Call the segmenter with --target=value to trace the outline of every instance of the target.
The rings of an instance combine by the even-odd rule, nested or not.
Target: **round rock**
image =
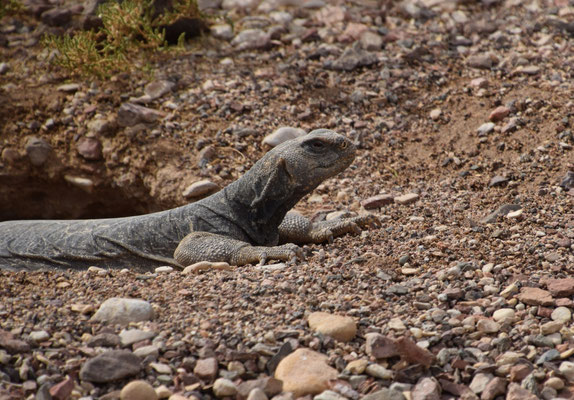
[[[152,319],[154,314],[151,304],[145,301],[136,299],[116,298],[110,298],[103,303],[91,319],[94,321],[106,322],[111,323],[126,324],[130,322],[135,322],[146,321]]]
[[[231,380],[223,378],[219,378],[214,382],[213,387],[213,391],[218,398],[234,396],[237,394],[237,388],[235,384]]]
[[[339,341],[346,342],[352,339],[355,335],[357,331],[356,324],[352,318],[321,312],[315,312],[309,315],[308,322],[311,329],[315,331],[331,337]]]
[[[32,165],[36,166],[40,166],[44,164],[48,158],[52,150],[50,144],[45,140],[41,138],[35,137],[30,137],[26,143],[25,148],[26,153]]]
[[[129,383],[123,387],[120,393],[120,400],[157,400],[158,398],[155,390],[150,384],[145,381],[141,380],[137,380]]]
[[[272,133],[264,138],[262,143],[271,146],[269,147],[274,147],[286,141],[299,137],[303,136],[308,133],[302,129],[291,127],[280,127]]]

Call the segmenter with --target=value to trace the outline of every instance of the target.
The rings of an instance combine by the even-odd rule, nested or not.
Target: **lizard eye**
[[[321,140],[313,140],[305,143],[304,146],[309,150],[313,152],[323,152],[326,148],[326,144]]]
[[[343,149],[346,149],[348,147],[348,143],[349,142],[345,141],[343,142],[342,142],[340,146],[342,150]]]

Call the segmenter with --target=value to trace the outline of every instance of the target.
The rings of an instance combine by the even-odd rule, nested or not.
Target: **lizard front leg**
[[[237,265],[254,264],[259,263],[263,264],[269,259],[274,259],[284,261],[295,262],[298,258],[303,260],[303,253],[300,247],[293,244],[287,244],[279,246],[266,247],[264,246],[253,246],[246,242],[207,232],[191,232],[180,242],[174,253],[174,257],[177,262],[184,266],[190,265],[201,261],[222,262],[226,262],[232,265]]]
[[[290,242],[302,244],[305,243],[313,243],[332,242],[334,237],[340,236],[347,233],[360,233],[362,229],[380,225],[380,221],[375,215],[369,214],[354,217],[337,219],[313,223],[307,218],[296,213],[288,213],[279,227],[280,243]]]

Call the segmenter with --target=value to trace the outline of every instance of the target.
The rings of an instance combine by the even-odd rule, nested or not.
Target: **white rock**
[[[571,320],[572,316],[572,314],[569,308],[561,306],[562,307],[558,307],[554,310],[553,311],[551,315],[552,320],[556,321],[567,322]]]
[[[233,31],[232,27],[228,24],[215,24],[217,25],[212,25],[210,28],[211,34],[212,36],[218,39],[225,40],[231,40],[233,37]]]
[[[145,331],[138,329],[131,329],[129,330],[122,330],[119,334],[122,346],[126,347],[138,342],[145,340],[150,339],[156,336],[156,333],[151,331]]]
[[[32,331],[29,335],[29,339],[32,341],[37,342],[41,342],[46,340],[50,338],[50,334],[44,330],[40,330],[42,331]]]
[[[168,273],[173,272],[174,268],[169,266],[160,266],[162,267],[157,267],[155,270],[156,273]]]
[[[563,361],[560,365],[559,369],[562,374],[568,381],[573,382],[574,382],[574,362],[567,361]]]
[[[235,384],[231,380],[223,378],[218,378],[213,385],[213,391],[217,398],[235,396],[237,393],[237,388]]]
[[[515,311],[512,309],[508,308],[505,308],[497,310],[493,313],[493,319],[498,322],[506,319],[510,320],[514,320],[515,316]]]
[[[96,321],[121,324],[126,324],[130,322],[135,322],[146,321],[152,319],[154,314],[151,304],[146,301],[137,299],[117,298],[110,298],[103,303],[94,315],[91,320]]]

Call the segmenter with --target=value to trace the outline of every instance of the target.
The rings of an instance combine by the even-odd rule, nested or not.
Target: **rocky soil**
[[[214,398],[351,400],[414,399],[533,399],[574,398],[574,164],[574,48],[574,3],[563,0],[404,1],[226,0],[199,2],[208,13],[221,16],[207,36],[190,42],[185,53],[165,53],[150,62],[152,72],[117,73],[106,80],[80,78],[50,64],[51,52],[38,43],[43,34],[77,28],[89,6],[59,2],[29,4],[29,12],[4,18],[0,26],[0,220],[23,218],[88,218],[139,214],[180,205],[201,195],[192,184],[205,179],[221,188],[245,172],[269,147],[262,140],[282,125],[309,130],[326,126],[353,138],[360,150],[353,167],[324,184],[296,207],[302,213],[320,219],[334,211],[372,212],[381,218],[382,227],[338,238],[331,244],[306,246],[307,259],[295,266],[279,264],[185,273],[164,268],[151,272],[106,270],[0,273],[0,399],[209,399]]]

